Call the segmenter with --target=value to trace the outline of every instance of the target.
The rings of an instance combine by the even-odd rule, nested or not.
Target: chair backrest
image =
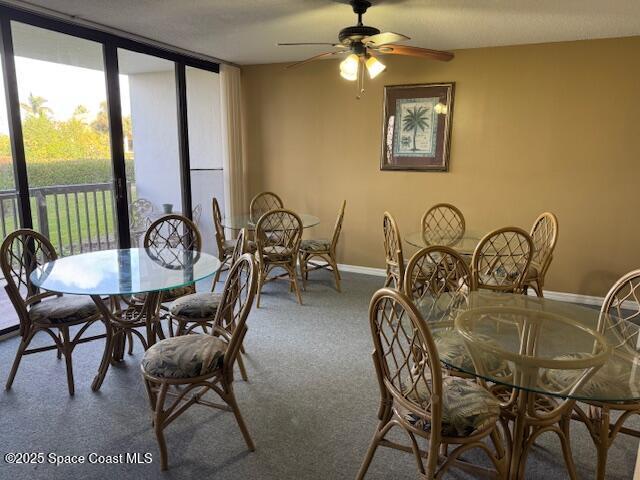
[[[239,259],[241,255],[247,253],[247,230],[244,228],[240,230],[237,238],[231,258],[231,265],[235,264],[238,259]]]
[[[33,285],[29,275],[38,267],[57,258],[57,254],[51,242],[43,235],[31,229],[19,229],[7,235],[0,247],[0,267],[6,282],[5,288],[10,299],[15,308],[20,320],[20,329],[22,334],[26,327],[23,322],[28,322],[27,306],[41,299],[55,294],[48,292],[40,293],[38,288]]]
[[[484,237],[477,246],[474,252],[472,262],[473,284],[476,289],[480,288],[507,292],[522,293],[522,285],[530,264],[534,249],[532,240],[527,232],[517,227],[504,227],[491,232]]]
[[[258,250],[259,258],[269,251],[287,255],[297,255],[303,231],[303,225],[299,216],[294,212],[284,209],[275,209],[264,214],[258,221],[256,227],[256,241]]]
[[[404,292],[415,304],[427,308],[424,310],[420,309],[425,319],[429,319],[436,309],[445,312],[452,305],[456,304],[472,290],[472,278],[471,271],[463,257],[450,247],[442,246],[430,246],[419,250],[409,261],[404,278]],[[429,315],[425,315],[425,311],[429,311]],[[435,315],[435,319],[441,319]]]
[[[262,192],[253,198],[250,203],[250,218],[253,223],[257,222],[266,212],[276,209],[282,209],[284,205],[280,197],[272,192]]]
[[[218,249],[219,257],[222,258],[224,250],[224,243],[226,239],[225,231],[222,222],[222,217],[220,208],[217,199],[213,196],[212,201],[213,222],[214,224],[216,244]]]
[[[192,219],[195,224],[198,225],[200,221],[202,214],[202,205],[199,203],[193,207],[192,212]]]
[[[336,221],[332,238],[330,249],[330,251],[334,253],[341,233],[342,226],[346,205],[346,199],[343,202]]]
[[[446,203],[439,203],[428,209],[422,217],[421,224],[424,239],[427,245],[452,245],[458,242],[464,235],[466,226],[464,217],[461,211],[453,205]]]
[[[252,306],[257,287],[257,267],[255,257],[248,253],[242,255],[231,267],[225,283],[220,304],[216,312],[212,334],[224,336],[229,342],[223,361],[223,370],[225,375],[233,375],[233,367],[247,330],[246,320]]]
[[[532,263],[539,269],[541,275],[544,275],[550,264],[553,256],[553,252],[557,243],[558,227],[557,217],[552,212],[544,212],[537,218],[532,227],[530,234],[532,238],[534,247],[534,251],[532,259]]]
[[[202,243],[200,232],[194,222],[181,215],[175,214],[170,214],[161,217],[156,220],[150,225],[145,234],[143,243],[145,248],[153,248],[157,249],[172,248],[182,248],[188,250],[200,251]]]
[[[399,229],[395,220],[391,214],[385,211],[383,218],[384,247],[385,251],[385,258],[387,273],[392,269],[397,269],[399,278],[397,288],[402,288],[404,273],[404,260],[402,248],[402,243]]]
[[[129,219],[130,227],[137,228],[144,227],[148,217],[153,211],[154,207],[152,202],[143,198],[139,198],[132,202],[129,207]]]
[[[385,397],[391,396],[399,405],[431,421],[431,435],[441,431],[442,408],[442,373],[437,350],[430,332],[425,322],[410,299],[401,292],[393,289],[383,288],[374,294],[370,304],[369,317],[374,346],[374,359],[381,389]]]
[[[599,333],[612,333],[619,343],[614,346],[625,345],[633,352],[640,352],[639,330],[628,322],[637,323],[640,319],[640,269],[636,269],[622,276],[612,287],[607,294],[600,311],[600,318],[598,329]]]

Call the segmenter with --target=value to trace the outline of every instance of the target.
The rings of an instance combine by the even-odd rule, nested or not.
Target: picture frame
[[[384,86],[383,105],[382,148],[380,170],[403,171],[448,171],[455,88],[455,82]]]

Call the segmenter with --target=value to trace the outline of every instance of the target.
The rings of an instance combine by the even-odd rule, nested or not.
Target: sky
[[[99,103],[106,100],[105,74],[100,71],[21,57],[16,57],[15,62],[20,102],[26,102],[30,93],[36,96],[44,97],[47,101],[46,105],[53,111],[52,117],[58,120],[65,120],[71,117],[73,112],[78,105],[84,105],[89,111],[87,118],[92,120],[99,110]],[[130,116],[130,103],[128,77],[120,74],[121,105],[123,116]],[[0,133],[8,134],[8,125],[3,80],[0,75]]]

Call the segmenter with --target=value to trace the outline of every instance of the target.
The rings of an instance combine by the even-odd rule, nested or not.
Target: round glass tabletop
[[[423,248],[428,246],[439,245],[449,246],[460,253],[465,254],[473,254],[475,249],[481,238],[470,233],[466,233],[462,238],[455,238],[443,232],[413,232],[404,238],[407,243],[418,248]]]
[[[605,402],[640,401],[640,326],[610,315],[600,315],[599,310],[569,303],[520,295],[487,292],[481,291],[468,294],[443,294],[436,300],[428,296],[418,302],[418,307],[433,333],[441,360],[448,367],[495,383],[564,398]]]
[[[54,292],[84,295],[128,295],[145,292],[166,290],[190,284],[212,275],[219,269],[221,264],[217,257],[201,252],[173,248],[149,249],[132,248],[130,249],[118,249],[90,252],[62,258],[47,263],[39,267],[31,273],[31,279],[34,285],[43,289]]]
[[[250,230],[255,230],[256,222],[253,221],[248,214],[244,215],[240,215],[222,218],[222,223],[225,228],[235,230],[239,230],[243,228]],[[317,225],[321,222],[318,217],[308,214],[302,213],[304,214],[298,214],[303,224],[303,228],[309,228]]]

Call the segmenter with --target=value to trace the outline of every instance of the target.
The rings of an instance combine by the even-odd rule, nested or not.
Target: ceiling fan
[[[396,44],[411,39],[404,35],[392,32],[381,32],[377,28],[363,24],[362,17],[372,3],[367,0],[350,0],[349,3],[358,17],[357,24],[342,29],[338,35],[339,43],[306,42],[298,43],[278,43],[278,46],[332,45],[336,50],[321,53],[304,60],[291,64],[286,68],[294,68],[322,58],[341,55],[348,55],[340,64],[340,73],[342,77],[350,81],[363,80],[365,67],[371,79],[373,79],[387,68],[375,56],[387,54],[412,56],[445,61],[451,60],[455,55],[448,52]]]

